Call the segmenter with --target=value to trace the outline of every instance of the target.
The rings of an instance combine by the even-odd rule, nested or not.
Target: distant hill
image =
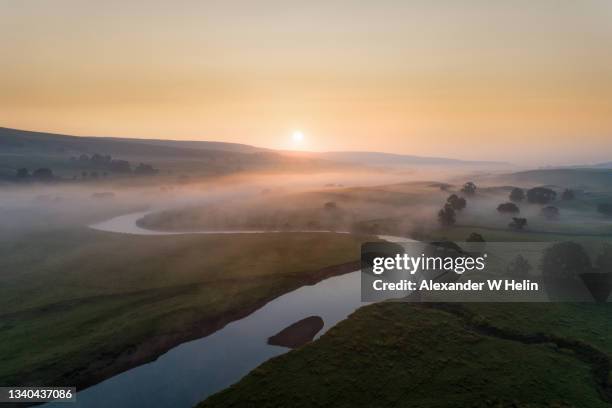
[[[114,140],[135,143],[150,145],[170,147],[185,148],[203,150],[211,150],[244,153],[269,152],[273,152],[273,150],[262,148],[244,144],[223,142],[207,141],[172,140],[150,139],[109,138]]]
[[[504,179],[518,184],[525,183],[548,185],[556,185],[562,187],[591,188],[612,188],[612,169],[598,168],[562,168],[558,169],[542,169],[518,172],[505,176]]]
[[[501,167],[511,167],[512,165],[508,163],[491,161],[468,161],[448,158],[432,157],[428,157],[409,155],[374,152],[327,152],[315,154],[318,157],[339,162],[367,165],[386,166],[430,165],[447,166],[478,166]]]
[[[612,169],[612,161],[609,162],[599,163],[592,166],[592,167],[597,168],[599,168]]]
[[[30,169],[45,167],[51,168],[55,173],[65,177],[78,176],[82,170],[86,170],[76,158],[82,155],[110,155],[113,159],[128,160],[134,165],[141,162],[151,164],[163,171],[174,171],[192,175],[205,174],[224,174],[238,171],[261,170],[304,170],[315,171],[326,168],[336,168],[343,165],[316,158],[291,157],[277,152],[246,145],[218,142],[132,139],[105,137],[95,137],[75,136],[28,131],[5,128],[0,128],[0,177],[12,177],[18,168],[24,167]]]
[[[220,174],[237,171],[262,170],[293,170],[316,171],[324,169],[342,169],[371,166],[378,167],[425,166],[457,166],[477,168],[508,168],[510,164],[486,161],[468,161],[445,158],[416,156],[373,152],[286,152],[260,148],[243,144],[208,141],[193,141],[76,136],[20,130],[0,127],[0,176],[12,177],[18,168],[24,167],[30,169],[47,167],[64,177],[74,177],[86,170],[76,158],[82,155],[108,155],[115,159],[130,161],[134,165],[141,162],[153,165],[163,171],[178,171],[190,174]]]
[[[231,143],[188,141],[135,139],[104,137],[75,136],[19,130],[0,127],[0,147],[1,151],[59,153],[102,153],[114,155],[171,157],[196,157],[200,155],[202,150],[241,153],[265,152],[265,150],[251,146]]]

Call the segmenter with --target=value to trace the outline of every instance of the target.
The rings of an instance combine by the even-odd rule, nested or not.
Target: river
[[[236,382],[253,369],[270,358],[288,352],[287,348],[267,344],[267,339],[291,324],[308,316],[317,315],[323,319],[324,327],[315,337],[316,339],[363,304],[360,298],[360,271],[329,278],[311,286],[305,286],[276,298],[250,315],[227,325],[211,335],[176,346],[152,362],[134,368],[116,375],[96,385],[79,392],[76,403],[50,403],[43,405],[48,408],[70,407],[105,408],[111,407],[120,408],[146,407],[151,408],[188,408]],[[117,217],[91,226],[98,230],[119,233],[145,235],[209,234],[230,233],[271,233],[262,231],[213,231],[168,232],[147,230],[139,227],[137,221],[149,212],[140,212]],[[404,242],[410,239],[391,236],[378,236],[388,241]]]

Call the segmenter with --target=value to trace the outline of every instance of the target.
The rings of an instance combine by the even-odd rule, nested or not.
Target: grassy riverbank
[[[248,314],[275,297],[305,284],[310,284],[329,276],[355,270],[362,237],[340,234],[291,233],[246,235],[135,236],[94,231],[84,228],[72,228],[27,234],[0,243],[0,385],[90,385],[116,373],[151,360],[179,343],[211,333],[233,320]]]
[[[608,327],[612,314],[612,308],[596,305],[560,305],[542,304],[520,305],[449,305],[443,307],[402,303],[382,303],[361,308],[315,342],[264,363],[235,385],[209,398],[198,407],[287,407],[333,406],[338,407],[440,407],[459,406],[482,407],[609,407],[610,389],[610,358],[612,351]]]

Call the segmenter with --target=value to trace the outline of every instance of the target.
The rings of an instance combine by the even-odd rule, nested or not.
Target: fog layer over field
[[[87,225],[130,212],[149,210],[163,215],[148,218],[144,224],[149,228],[168,229],[190,229],[199,228],[222,229],[271,229],[275,230],[320,229],[349,230],[354,229],[364,222],[376,224],[377,219],[396,217],[402,221],[396,227],[406,233],[416,220],[421,224],[431,221],[444,195],[436,182],[415,182],[415,180],[443,180],[450,176],[439,171],[405,171],[397,172],[370,170],[371,171],[306,174],[242,174],[186,183],[162,178],[156,184],[128,186],[107,181],[87,183],[52,183],[1,187],[0,202],[0,235],[5,238],[32,231],[65,226]]]

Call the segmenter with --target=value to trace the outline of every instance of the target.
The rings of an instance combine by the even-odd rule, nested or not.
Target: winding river
[[[76,403],[54,403],[44,404],[49,408],[68,407],[107,408],[112,407],[185,408],[193,406],[207,397],[235,383],[253,369],[270,358],[288,352],[287,348],[267,344],[267,338],[291,324],[308,316],[317,315],[323,319],[324,327],[315,338],[320,336],[363,304],[360,299],[360,272],[356,271],[343,275],[329,278],[311,286],[305,286],[280,296],[248,316],[227,325],[213,334],[175,347],[151,362],[123,372],[78,393]],[[121,216],[90,226],[98,230],[117,233],[147,235],[207,234],[232,233],[270,233],[262,231],[213,231],[167,232],[142,229],[137,224],[137,220],[146,215],[148,211]],[[389,236],[378,237],[391,242],[410,241],[406,238]]]

